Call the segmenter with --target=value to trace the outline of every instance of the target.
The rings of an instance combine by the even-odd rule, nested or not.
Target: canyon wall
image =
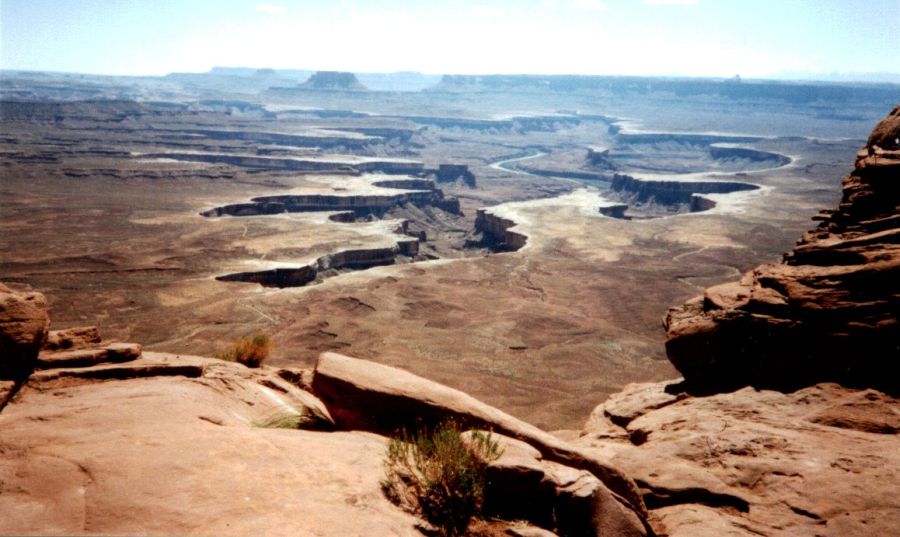
[[[876,387],[892,392],[900,392],[900,186],[900,106],[874,130],[867,146],[858,153],[854,171],[843,180],[843,197],[837,209],[822,212],[819,227],[806,233],[782,262],[763,265],[748,273],[740,281],[708,288],[702,296],[669,311],[665,323],[668,335],[666,353],[689,382],[709,388],[725,388],[744,385],[790,388],[823,381],[835,381],[854,386]]]
[[[754,184],[732,181],[691,181],[675,180],[671,181],[639,179],[625,174],[614,174],[610,188],[614,191],[626,194],[635,201],[643,203],[652,202],[669,205],[686,204],[691,204],[694,194],[727,193],[742,191],[755,190],[760,188]]]
[[[475,226],[475,230],[482,233],[485,241],[493,244],[499,251],[515,251],[524,247],[527,241],[527,236],[509,229],[517,224],[512,220],[501,217],[494,214],[485,209],[479,209],[476,216]]]

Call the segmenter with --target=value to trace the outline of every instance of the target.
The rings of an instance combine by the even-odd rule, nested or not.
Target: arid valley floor
[[[456,387],[549,429],[579,424],[597,401],[632,381],[661,380],[675,374],[663,355],[661,320],[668,307],[781,254],[809,224],[813,214],[838,200],[840,180],[870,127],[890,104],[891,88],[843,88],[745,83],[746,97],[726,82],[658,81],[639,79],[561,80],[556,91],[538,91],[539,77],[446,79],[422,92],[354,91],[328,85],[308,88],[270,74],[221,71],[144,80],[27,74],[4,77],[0,161],[3,178],[0,200],[0,281],[46,293],[55,327],[97,324],[106,338],[141,342],[151,350],[210,355],[236,337],[261,331],[274,338],[273,364],[310,365],[323,350],[335,350],[405,368]],[[305,266],[321,257],[348,251],[366,258],[342,268],[324,270],[303,287],[276,287],[215,279],[226,274]],[[294,212],[207,217],[200,212],[256,198],[304,194],[311,205]],[[475,222],[481,209],[528,239],[520,250],[504,243],[504,229]],[[403,197],[424,187],[459,200],[459,212],[449,205]],[[707,192],[715,207],[691,213],[691,192]],[[604,216],[599,208],[629,202],[628,219]],[[755,184],[757,189],[716,194],[719,183]],[[421,230],[416,253],[390,251]],[[447,164],[467,166],[474,183],[452,168],[439,178],[435,170]],[[637,179],[614,190],[608,188],[616,175]],[[341,211],[355,211],[347,222],[328,219]],[[393,178],[403,189],[372,186]],[[689,183],[682,193],[671,193],[679,181]],[[408,234],[394,231],[408,220]]]

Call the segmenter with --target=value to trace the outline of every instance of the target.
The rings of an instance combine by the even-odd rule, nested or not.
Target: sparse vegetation
[[[484,499],[485,471],[487,465],[501,456],[501,450],[490,433],[476,432],[464,435],[458,423],[449,420],[430,430],[422,427],[412,432],[403,432],[390,442],[385,463],[387,476],[383,488],[393,500],[399,503],[406,503],[432,525],[443,536],[450,537],[464,534],[472,517],[479,513]]]
[[[228,361],[236,361],[248,367],[254,368],[259,367],[268,356],[271,350],[271,343],[267,335],[258,334],[239,339],[222,352],[216,354],[217,358]]]
[[[252,422],[254,426],[263,428],[299,429],[314,421],[310,416],[303,412],[298,412],[281,411],[273,414],[263,419]]]

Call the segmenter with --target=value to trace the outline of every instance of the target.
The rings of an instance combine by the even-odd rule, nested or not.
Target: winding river
[[[515,174],[533,177],[544,177],[567,181],[572,181],[582,185],[586,185],[596,187],[604,190],[609,188],[611,184],[607,181],[581,176],[575,174],[567,175],[558,175],[552,172],[542,173],[535,173],[521,169],[514,165],[516,163],[534,159],[547,155],[548,153],[536,150],[532,150],[529,154],[512,158],[502,160],[489,164],[490,168]]]

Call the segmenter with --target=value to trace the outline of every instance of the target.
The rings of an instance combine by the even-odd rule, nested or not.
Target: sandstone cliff
[[[795,388],[823,381],[834,381],[853,386],[876,387],[896,394],[900,389],[900,180],[900,106],[875,128],[866,148],[859,152],[854,171],[843,180],[843,198],[837,210],[823,211],[818,228],[806,233],[782,262],[763,265],[746,274],[740,281],[709,288],[702,296],[669,311],[665,323],[668,333],[667,352],[672,362],[689,382],[708,390],[749,385],[782,388]]]

